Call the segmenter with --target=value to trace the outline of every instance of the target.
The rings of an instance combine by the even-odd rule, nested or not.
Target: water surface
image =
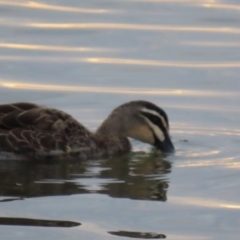
[[[127,101],[139,99],[151,101],[165,109],[169,115],[171,132],[177,153],[169,156],[153,153],[148,145],[133,141],[133,153],[120,158],[102,159],[97,160],[43,163],[0,161],[0,238],[9,240],[18,239],[125,239],[129,238],[142,239],[239,239],[240,192],[239,194],[240,170],[239,156],[240,132],[239,124],[240,84],[240,40],[240,5],[237,0],[225,1],[201,0],[196,1],[178,0],[167,1],[161,0],[105,0],[75,1],[53,0],[33,2],[17,0],[0,2],[0,103],[27,101],[62,109],[70,113],[90,129],[94,131],[113,108]]]

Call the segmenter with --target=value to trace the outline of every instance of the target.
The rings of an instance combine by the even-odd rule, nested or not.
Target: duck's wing
[[[39,107],[38,105],[30,103],[13,103],[11,104],[6,104],[0,105],[0,129],[10,129],[16,127],[21,126],[20,124],[16,124],[17,122],[16,118],[17,114],[18,114],[28,111],[32,109],[35,109]],[[15,124],[13,124],[13,120],[15,119]]]
[[[87,146],[87,141],[89,141],[91,133],[82,125],[70,115],[60,110],[47,108],[31,103],[16,103],[12,104],[0,105],[0,149],[1,155],[3,152],[10,153],[14,153],[33,156],[40,155],[52,156],[66,153],[74,151],[73,149],[76,145],[79,149],[83,146]]]
[[[20,102],[18,103],[4,104],[0,105],[0,114],[6,114],[16,110],[28,110],[39,107],[39,105],[31,103]]]
[[[32,130],[27,130],[19,128],[16,128],[12,130],[0,130],[0,152],[22,154],[26,156],[52,156],[60,154],[68,153],[70,151],[69,140],[64,134],[57,133],[51,134],[45,132],[41,132]]]
[[[82,135],[87,136],[91,133],[81,124],[70,115],[62,111],[56,109],[52,109],[40,106],[35,104],[29,103],[15,103],[11,104],[0,105],[0,132],[6,130],[22,129],[27,130],[31,130],[50,133],[60,133],[68,135]]]

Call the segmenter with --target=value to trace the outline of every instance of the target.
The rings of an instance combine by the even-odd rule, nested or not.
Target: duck
[[[167,114],[163,109],[148,101],[139,100],[125,103],[115,108],[96,130],[95,132],[91,132],[73,117],[69,114],[61,110],[50,108],[32,103],[23,102],[0,105],[0,158],[23,159],[36,159],[56,157],[59,158],[78,157],[82,159],[100,158],[120,154],[125,154],[131,151],[131,146],[129,137],[151,145],[162,152],[167,153],[174,153],[174,146],[171,140],[169,132],[169,122]]]

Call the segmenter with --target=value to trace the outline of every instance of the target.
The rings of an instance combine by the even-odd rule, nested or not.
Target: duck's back
[[[44,154],[46,155],[69,151],[69,145],[71,142],[72,144],[77,135],[77,140],[80,141],[88,138],[91,133],[82,125],[67,113],[54,109],[52,109],[30,103],[15,103],[11,104],[0,105],[0,153],[7,153],[32,154]]]

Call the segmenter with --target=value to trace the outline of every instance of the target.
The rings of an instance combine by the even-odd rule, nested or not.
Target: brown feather
[[[19,102],[21,103],[13,103],[12,105],[17,108],[21,110],[29,110],[31,109],[40,107],[39,105],[31,103]],[[6,105],[8,105],[7,103]]]
[[[25,128],[32,128],[38,130],[46,131],[50,131],[51,130],[51,126],[57,119],[53,114],[52,116],[50,115],[45,113],[45,109],[39,108],[35,108],[37,109],[32,109],[28,111],[25,111],[21,113],[17,116],[17,121]]]
[[[3,117],[2,116],[0,120],[2,127],[4,127],[8,129],[16,128],[21,127],[23,126],[18,122],[17,118],[18,116],[18,115],[22,113],[22,110],[16,110],[11,112],[7,114],[6,113]]]
[[[8,151],[12,149],[12,145],[7,139],[7,135],[2,133],[0,135],[0,147],[1,151]]]
[[[6,104],[0,105],[0,114],[7,114],[13,111],[18,110],[27,110],[32,109],[40,106],[38,106],[38,105],[30,103],[14,103],[12,104]]]

